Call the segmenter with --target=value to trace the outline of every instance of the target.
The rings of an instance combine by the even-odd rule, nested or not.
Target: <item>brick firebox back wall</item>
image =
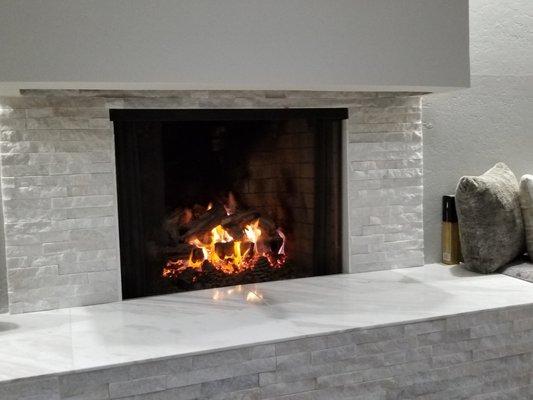
[[[344,268],[351,273],[423,265],[422,202],[422,144],[420,95],[415,93],[282,92],[224,91],[138,92],[60,91],[30,91],[19,97],[0,97],[0,125],[1,181],[5,244],[5,259],[0,264],[0,291],[5,290],[2,275],[7,277],[8,304],[10,312],[14,313],[115,301],[121,299],[113,131],[108,114],[108,108],[266,108],[289,107],[349,107],[350,118],[346,123],[346,166],[349,264]]]
[[[254,148],[247,156],[248,160],[247,164],[248,176],[240,193],[247,205],[272,219],[278,226],[282,226],[288,236],[287,250],[293,260],[302,267],[307,268],[306,273],[311,275],[313,266],[311,260],[313,259],[314,201],[315,188],[314,173],[315,140],[312,127],[309,127],[306,119],[295,119],[271,124],[264,133],[265,145]],[[327,247],[332,243],[325,243]]]

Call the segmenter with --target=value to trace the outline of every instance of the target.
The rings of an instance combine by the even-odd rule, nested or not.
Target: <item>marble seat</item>
[[[168,366],[169,361],[190,363],[186,377],[179,376],[177,387],[200,385],[198,390],[211,390],[209,385],[190,375],[190,368],[214,368],[226,357],[237,367],[248,365],[258,387],[261,374],[278,368],[283,351],[302,340],[324,338],[321,344],[298,344],[298,351],[315,351],[333,340],[335,346],[345,345],[346,334],[360,341],[360,331],[393,326],[400,327],[398,338],[404,335],[409,324],[416,327],[421,322],[454,316],[533,304],[533,292],[531,283],[501,275],[480,275],[455,267],[427,265],[423,267],[347,275],[328,276],[248,285],[137,299],[107,304],[15,315],[0,315],[0,395],[3,385],[21,385],[24,380],[51,379],[60,387],[64,379],[81,376],[88,371],[113,370],[127,367],[129,372],[113,372],[110,379],[130,382],[130,388],[117,394],[130,393],[132,379],[149,379],[136,377],[131,368],[143,366],[152,369],[163,364],[175,371],[176,366]],[[273,365],[249,366],[254,361],[253,354],[260,354],[261,360],[274,360]],[[164,389],[168,390],[168,372],[161,373]],[[106,381],[106,396],[110,396],[112,384]],[[412,342],[407,337],[403,346]],[[98,380],[92,376],[87,382]],[[388,344],[394,337],[387,337]]]

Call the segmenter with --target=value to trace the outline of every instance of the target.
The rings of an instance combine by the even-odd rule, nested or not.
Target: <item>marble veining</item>
[[[107,304],[14,315],[0,315],[0,382],[20,378],[84,370],[174,356],[196,354],[237,347],[342,331],[360,327],[371,327],[490,309],[533,303],[533,291],[530,283],[502,275],[478,275],[456,267],[451,268],[435,264],[422,267],[264,283],[145,298]]]

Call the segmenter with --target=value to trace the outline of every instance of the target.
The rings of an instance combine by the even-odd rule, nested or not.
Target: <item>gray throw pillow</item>
[[[524,229],[519,200],[519,187],[517,179],[511,170],[504,163],[499,163],[480,176],[467,176],[460,179],[456,192],[456,203],[459,222],[460,238],[465,267],[473,271],[483,273],[490,273],[510,262],[523,252],[524,246]]]
[[[521,178],[520,187],[520,193],[519,197],[522,210],[522,214],[525,228],[527,251],[528,250],[529,257],[533,262],[533,175],[525,175]]]

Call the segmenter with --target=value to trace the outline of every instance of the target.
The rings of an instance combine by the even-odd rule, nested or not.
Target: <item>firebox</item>
[[[341,273],[342,269],[342,150],[342,121],[348,117],[348,110],[339,108],[308,109],[255,109],[109,110],[114,123],[123,299],[128,298],[249,283]]]

